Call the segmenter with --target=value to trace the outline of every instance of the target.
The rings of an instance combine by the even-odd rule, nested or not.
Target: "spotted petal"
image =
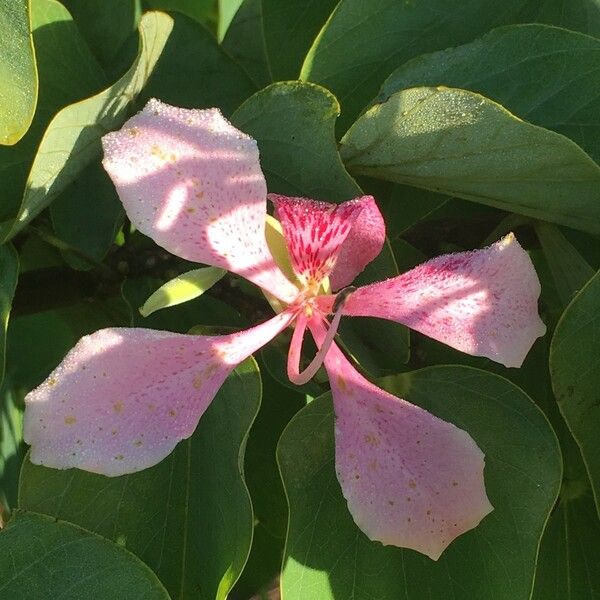
[[[319,283],[329,275],[336,263],[341,246],[364,207],[363,199],[359,198],[338,205],[301,198],[269,194],[269,199],[274,203],[277,215],[282,226],[293,268],[302,284],[309,287]]]
[[[456,537],[473,528],[493,509],[486,495],[483,476],[484,456],[468,433],[420,408],[381,390],[363,378],[349,363],[334,344],[326,355],[325,364],[330,379],[335,411],[335,459],[337,476],[350,512],[359,528],[371,539],[390,545],[417,550],[435,560]],[[319,345],[326,334],[322,327],[313,323],[310,328]]]
[[[131,118],[120,131],[108,134],[103,139],[105,157],[103,164],[113,181],[130,220],[140,230],[170,252],[185,259],[220,267],[244,276],[282,300],[291,301],[298,291],[276,266],[265,242],[266,186],[259,162],[258,148],[255,141],[232,126],[217,109],[191,110],[173,107],[151,99],[143,111]]]
[[[362,204],[362,209],[359,216],[353,224],[346,238],[342,244],[334,267],[330,275],[331,288],[336,291],[351,284],[357,275],[374,259],[379,255],[385,242],[386,229],[383,217],[372,196],[364,196],[356,200]]]
[[[347,299],[343,314],[355,316],[372,316],[397,321],[459,350],[473,355],[484,356],[510,367],[520,366],[535,340],[544,334],[546,329],[538,314],[537,302],[540,292],[539,280],[529,257],[512,234],[485,249],[442,256],[429,261],[400,276],[360,288]],[[332,301],[323,300],[322,308]]]
[[[195,336],[145,329],[108,328],[82,338],[45,382],[27,395],[23,438],[31,445],[31,462],[61,469],[74,467],[110,476],[116,476],[141,470],[157,463],[169,454],[178,442],[192,435],[201,416],[232,369],[282,330],[292,319],[291,313],[285,312],[264,323],[246,331],[224,336]]]

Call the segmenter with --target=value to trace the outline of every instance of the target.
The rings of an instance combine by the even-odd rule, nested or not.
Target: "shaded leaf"
[[[138,556],[155,571],[174,598],[224,599],[239,576],[249,554],[252,537],[253,515],[249,494],[243,478],[244,451],[249,429],[259,409],[261,394],[260,376],[254,359],[248,359],[233,371],[202,418],[192,437],[180,443],[172,454],[156,466],[134,474],[111,478],[76,470],[61,471],[35,466],[26,460],[22,470],[19,499],[21,508],[37,511],[68,520],[119,543]]]
[[[218,23],[217,32],[219,40],[223,40],[230,25],[243,1],[244,0],[218,0]]]
[[[597,509],[600,515],[600,444],[598,436],[598,425],[600,421],[600,370],[598,366],[598,356],[600,356],[600,273],[597,273],[574,298],[563,314],[555,330],[550,349],[550,370],[554,392],[561,412],[581,450],[582,455],[591,482]]]
[[[339,106],[334,96],[319,86],[298,82],[288,82],[274,84],[258,92],[244,103],[231,117],[234,125],[257,140],[261,156],[261,163],[270,192],[335,202],[349,199],[361,195],[361,190],[345,170],[339,156],[334,134],[335,121],[339,113]]]
[[[498,208],[563,224],[591,232],[600,232],[600,167],[573,142],[561,135],[522,121],[494,102],[472,92],[449,88],[433,88],[421,87],[395,93],[384,103],[373,106],[352,126],[342,140],[340,153],[350,171],[454,195]]]
[[[5,366],[5,358],[7,335],[8,322],[19,273],[19,259],[17,254],[12,245],[1,245],[0,248],[0,387],[4,376]]]
[[[126,118],[128,105],[137,95],[145,84],[164,47],[173,26],[173,19],[162,13],[146,13],[140,24],[140,43],[137,58],[122,78],[101,93],[66,107],[54,117],[45,132],[29,174],[26,191],[14,222],[5,231],[5,239],[14,235],[43,209],[80,174],[83,169],[101,154],[100,138],[107,132],[118,127]]]
[[[26,598],[30,600],[44,600],[50,597],[78,600],[87,596],[102,600],[127,597],[133,600],[168,600],[169,596],[152,571],[134,556],[121,547],[70,523],[55,520],[39,514],[18,512],[0,534],[0,594],[7,598]]]
[[[324,395],[299,412],[284,432],[278,448],[278,458],[290,507],[290,520],[283,574],[283,594],[290,600],[314,597],[323,600],[338,598],[407,600],[411,599],[456,597],[477,600],[527,600],[532,587],[538,546],[547,517],[557,496],[561,473],[560,454],[555,436],[543,414],[520,389],[504,379],[486,372],[464,367],[436,367],[380,380],[385,388],[453,423],[469,432],[486,455],[486,489],[495,509],[478,527],[455,540],[438,561],[434,562],[415,552],[371,542],[357,528],[348,512],[334,471],[333,418],[330,398]]]
[[[589,68],[600,63],[600,40],[575,32],[549,26],[533,24],[506,26],[495,30],[472,43],[415,58],[396,69],[384,83],[377,99],[381,103],[398,91],[412,87],[441,85],[472,90],[500,103],[520,118],[563,134],[576,142],[594,158],[600,161],[600,68]]]
[[[5,0],[0,6],[0,39],[2,39],[3,47],[0,57],[0,80],[2,84],[0,91],[0,144],[12,145],[18,142],[27,131],[32,121],[36,109],[38,84],[37,71],[33,46],[30,34],[29,0]]]

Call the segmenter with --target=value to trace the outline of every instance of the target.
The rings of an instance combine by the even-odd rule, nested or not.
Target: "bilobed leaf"
[[[504,26],[469,44],[418,57],[402,65],[392,73],[384,83],[377,98],[377,102],[383,102],[397,91],[418,86],[445,86],[472,90],[500,103],[517,116],[530,122],[559,132],[575,141],[595,159],[600,162],[600,39],[555,27],[536,24]]]
[[[41,137],[47,125],[57,111],[69,104],[96,92],[107,84],[100,66],[94,58],[67,10],[56,0],[30,0],[30,13],[36,54],[39,83],[39,95],[35,115],[27,134],[13,147],[0,147],[0,178],[2,182],[2,201],[0,205],[0,238],[4,237],[2,232],[17,214],[26,186],[27,177]]]
[[[203,25],[180,13],[171,13],[172,28],[153,72],[139,98],[138,103],[143,106],[150,98],[157,98],[164,102],[180,107],[193,108],[219,107],[225,115],[229,115],[247,98],[256,91],[256,87],[248,75],[218,44],[213,34]]]
[[[546,520],[557,496],[561,477],[561,460],[556,438],[545,417],[524,392],[503,378],[480,370],[463,367],[434,367],[381,380],[385,388],[469,432],[486,456],[485,478],[487,493],[495,509],[480,525],[455,540],[436,563],[415,552],[372,542],[356,527],[348,511],[335,474],[332,405],[327,395],[314,401],[296,415],[283,433],[278,449],[278,458],[290,507],[290,518],[282,582],[283,595],[289,600],[303,600],[308,597],[325,600],[342,598],[392,600],[467,598],[471,600],[528,600],[532,588],[538,547]]]
[[[116,478],[109,478],[77,470],[59,471],[24,463],[20,485],[20,506],[73,522],[94,532],[121,543],[153,569],[174,598],[212,600],[224,600],[237,579],[247,559],[252,541],[253,515],[249,494],[243,478],[244,450],[249,429],[259,409],[261,393],[260,375],[254,359],[248,359],[233,371],[202,418],[196,431],[191,438],[180,443],[172,454],[156,466],[137,473]]]
[[[550,349],[550,370],[553,389],[561,412],[570,430],[578,444],[591,482],[598,512],[600,515],[600,440],[598,436],[598,426],[600,422],[600,369],[598,363],[600,352],[600,273],[597,273],[574,298],[563,314],[555,330]]]
[[[305,56],[317,35],[339,0],[287,0],[283,2],[279,0],[262,0],[265,42],[274,80],[290,80],[297,79]]]
[[[8,322],[19,273],[19,261],[18,256],[14,248],[10,244],[0,245],[0,387],[4,376],[6,343]]]
[[[594,274],[593,269],[566,238],[558,227],[549,223],[539,222],[535,224],[535,230],[554,280],[557,291],[564,305],[568,304],[576,292],[583,287]]]
[[[325,89],[315,85],[298,82],[274,83],[250,98],[231,116],[234,125],[257,140],[261,156],[261,163],[270,192],[335,202],[351,199],[362,194],[361,190],[345,170],[338,153],[334,132],[335,121],[339,113],[339,106],[334,96]]]
[[[162,13],[146,13],[140,24],[140,44],[138,54],[133,64],[123,77],[110,87],[96,95],[66,107],[53,118],[45,132],[29,174],[25,193],[17,217],[4,235],[5,239],[13,236],[43,209],[80,174],[89,163],[101,155],[100,137],[107,132],[118,127],[126,118],[128,105],[137,95],[146,83],[164,47],[173,26],[172,18]]]
[[[165,283],[152,294],[139,309],[142,316],[146,317],[158,310],[183,303],[198,297],[220,280],[226,274],[225,270],[215,267],[206,267],[186,272]]]
[[[342,117],[337,125],[344,131],[374,96],[386,77],[396,68],[408,60],[422,54],[466,43],[498,26],[519,23],[542,22],[574,29],[579,24],[585,33],[600,34],[600,8],[597,2],[588,0],[553,1],[541,3],[537,0],[505,0],[500,11],[496,0],[463,0],[457,3],[444,0],[430,0],[423,2],[400,0],[341,0],[319,34],[304,61],[300,78],[321,84],[336,94],[342,106]]]
[[[506,210],[566,225],[594,233],[600,232],[600,167],[572,141],[559,134],[522,121],[496,103],[470,91],[448,88],[418,87],[395,93],[384,103],[375,105],[359,118],[342,139],[340,152],[345,164],[353,173],[364,174],[445,193]]]
[[[127,598],[133,600],[170,600],[167,592],[150,569],[134,556],[121,547],[103,538],[72,524],[35,513],[19,512],[9,522],[7,526],[0,534],[0,597],[33,600],[43,600],[52,597],[68,600],[78,600],[89,597],[99,600],[108,600],[112,598]]]
[[[0,80],[3,84],[0,88],[0,144],[12,145],[18,142],[28,130],[34,116],[37,100],[38,82],[34,51],[30,31],[29,0],[5,0],[0,6],[0,36],[3,46],[0,56]]]

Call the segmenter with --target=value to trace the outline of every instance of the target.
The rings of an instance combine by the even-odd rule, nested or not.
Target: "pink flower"
[[[147,329],[107,328],[81,339],[44,383],[27,395],[24,430],[34,463],[62,469],[76,467],[112,477],[145,469],[163,460],[180,440],[188,438],[224,380],[234,367],[295,321],[288,361],[289,377],[298,384],[310,378],[323,361],[330,379],[336,416],[336,470],[341,487],[356,524],[374,541],[415,549],[436,560],[454,538],[477,525],[492,509],[483,486],[484,455],[466,432],[376,387],[355,370],[332,340],[342,315],[379,317],[399,322],[462,351],[488,357],[507,366],[519,366],[536,338],[546,331],[536,312],[540,286],[531,262],[512,234],[483,250],[453,254],[433,259],[398,277],[353,290],[347,288],[335,295],[328,290],[344,288],[380,251],[386,235],[383,220],[372,197],[366,196],[338,205],[272,195],[294,272],[288,279],[274,259],[265,240],[267,194],[256,142],[226,121],[218,110],[177,109],[153,100],[119,131],[104,136],[105,167],[112,178],[132,224],[167,250],[185,259],[223,268],[248,278],[280,303],[281,313],[246,331],[220,336],[194,336]],[[299,373],[301,344],[307,328],[320,348],[311,366]]]

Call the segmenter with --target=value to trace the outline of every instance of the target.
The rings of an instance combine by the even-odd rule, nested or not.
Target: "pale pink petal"
[[[354,222],[346,238],[342,244],[334,267],[329,277],[332,289],[336,291],[352,283],[356,276],[381,252],[385,239],[386,232],[384,219],[372,196],[364,196],[357,200],[362,204],[363,208],[358,219]]]
[[[45,382],[28,394],[25,400],[24,439],[32,445],[31,458],[33,463],[61,469],[74,467],[110,476],[116,476],[141,470],[157,463],[168,455],[179,441],[192,435],[200,418],[232,369],[288,325],[295,314],[287,311],[260,325],[235,334],[214,337],[188,335],[145,329],[109,328],[82,338]]]
[[[327,355],[325,363],[330,379],[335,411],[335,459],[337,475],[350,512],[359,528],[371,539],[390,545],[413,549],[437,560],[446,547],[458,536],[476,526],[493,508],[487,497],[484,484],[484,455],[468,433],[422,409],[381,390],[366,380],[352,367],[334,344]],[[324,328],[313,323],[309,325],[318,343],[325,337]]]
[[[280,220],[290,256],[292,267],[303,285],[310,287],[318,283],[331,272],[336,262],[340,248],[355,221],[364,208],[364,204],[360,198],[337,205],[313,200],[269,194],[269,198],[275,205],[277,218]]]
[[[217,109],[195,110],[176,108],[151,99],[143,110],[128,121],[121,130],[103,136],[104,166],[111,177],[130,220],[138,229],[170,252],[185,259],[220,267],[244,276],[280,299],[289,302],[297,295],[297,290],[275,264],[265,241],[266,185],[260,166],[256,141],[232,126]]]
[[[510,367],[520,366],[535,340],[544,334],[546,329],[539,317],[537,303],[540,292],[539,280],[529,257],[512,234],[485,249],[442,256],[429,261],[400,276],[357,289],[346,301],[344,314],[355,316],[372,316],[397,321],[463,352],[489,358]],[[325,310],[331,300],[324,297],[320,305]]]

